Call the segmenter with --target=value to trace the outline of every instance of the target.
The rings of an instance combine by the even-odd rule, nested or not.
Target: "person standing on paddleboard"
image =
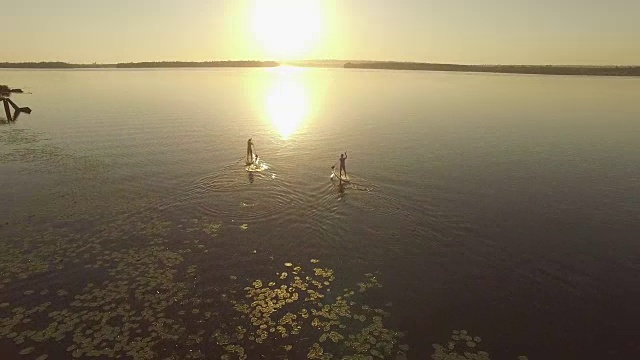
[[[343,170],[346,177],[347,175],[345,164],[347,157],[347,153],[345,150],[345,153],[341,155],[339,160],[340,164],[339,174],[341,178]]]
[[[247,143],[247,164],[251,164],[254,162],[253,151],[253,146],[252,139],[250,138]]]

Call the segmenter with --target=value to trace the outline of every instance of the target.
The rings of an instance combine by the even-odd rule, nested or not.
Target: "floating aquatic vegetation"
[[[368,281],[360,283],[357,284],[359,288],[359,292],[364,292],[374,287],[382,287],[382,285],[378,282],[376,277],[372,273],[368,273],[364,275],[368,278]]]
[[[109,358],[156,358],[160,355],[176,359],[224,358],[245,360],[251,354],[272,351],[276,357],[310,354],[322,359],[337,358],[392,357],[403,350],[397,344],[401,334],[386,328],[384,322],[387,312],[366,303],[365,292],[380,286],[374,274],[370,274],[354,289],[334,289],[336,274],[333,269],[318,267],[309,269],[287,262],[276,275],[243,283],[235,275],[223,276],[225,284],[214,289],[200,286],[203,275],[191,261],[197,254],[204,236],[217,236],[221,224],[209,219],[195,219],[182,229],[154,216],[138,215],[133,220],[124,215],[96,228],[90,237],[55,229],[22,237],[18,240],[0,244],[0,278],[6,284],[50,271],[64,276],[71,272],[81,272],[90,282],[77,287],[72,284],[61,284],[45,289],[34,287],[28,291],[29,301],[39,306],[27,307],[11,298],[0,298],[0,338],[9,339],[34,356],[46,351],[48,344],[60,344],[70,358],[102,357]],[[175,230],[182,241],[167,241]],[[47,353],[37,359],[46,360]],[[312,259],[312,265],[320,262]]]
[[[305,341],[296,341],[295,345],[278,345],[286,351],[305,348],[309,359],[330,359],[335,353],[345,358],[356,358],[361,355],[383,358],[402,353],[397,343],[402,334],[388,329],[384,325],[383,318],[389,315],[384,310],[365,305],[358,305],[353,301],[346,301],[350,297],[355,296],[355,291],[345,288],[342,295],[331,295],[331,285],[335,278],[334,270],[326,268],[314,268],[308,276],[301,266],[295,266],[291,263],[285,263],[285,268],[295,268],[300,276],[289,277],[286,272],[279,273],[277,278],[270,281],[258,279],[245,288],[245,300],[233,300],[234,308],[242,315],[237,319],[246,321],[248,339],[258,344],[271,344],[274,348],[283,340],[304,334],[305,338],[316,339],[312,343]],[[365,281],[360,284],[367,290],[380,286],[373,274],[368,274]],[[331,344],[332,353],[328,353],[322,346],[322,344]]]
[[[29,347],[24,349],[19,352],[22,355],[26,355],[31,353],[36,349],[33,347]]]
[[[172,223],[168,221],[164,221],[156,219],[148,222],[138,222],[138,227],[137,234],[143,235],[154,238],[157,237],[162,237],[168,235],[172,225]]]
[[[223,347],[227,353],[227,354],[224,355],[229,355],[234,354],[236,355],[238,359],[246,359],[247,357],[244,348],[238,345],[227,345]]]
[[[324,353],[323,349],[318,343],[314,343],[308,353],[307,356],[308,359],[320,359],[322,360],[327,359],[331,359],[332,357],[333,356],[327,353]]]
[[[0,335],[12,339],[17,344],[29,340],[37,342],[71,340],[74,344],[67,348],[71,356],[77,358],[87,356],[102,356],[113,357],[126,354],[133,357],[142,358],[153,353],[153,346],[163,341],[176,341],[179,335],[184,332],[184,328],[175,321],[166,317],[165,310],[186,295],[186,286],[175,282],[176,268],[183,260],[180,256],[162,247],[151,247],[144,249],[134,249],[117,252],[109,252],[101,258],[112,280],[103,281],[101,285],[87,284],[80,294],[75,295],[67,308],[53,311],[48,314],[49,324],[45,329],[26,330],[19,324],[25,315],[44,311],[51,303],[45,303],[31,310],[20,308],[14,309],[15,317],[0,319]],[[68,291],[60,289],[56,293],[60,296],[68,296]],[[142,304],[142,311],[133,308],[135,303]]]
[[[451,336],[451,340],[445,345],[433,344],[434,352],[431,357],[435,360],[490,360],[489,354],[487,352],[478,350],[477,346],[481,341],[481,337],[473,337],[465,330],[454,330]]]
[[[223,224],[220,222],[218,222],[205,218],[196,219],[198,218],[190,220],[186,229],[187,232],[193,232],[200,231],[204,232],[213,237],[216,237],[220,228]]]
[[[0,289],[4,288],[9,282],[16,280],[23,280],[34,274],[41,273],[49,270],[49,264],[40,256],[47,251],[43,249],[29,253],[16,247],[2,242],[0,245]],[[24,295],[31,295],[33,290],[27,290]]]

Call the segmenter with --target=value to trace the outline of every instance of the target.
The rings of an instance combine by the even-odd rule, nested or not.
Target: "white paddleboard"
[[[331,177],[332,181],[333,179],[340,180],[344,182],[350,182],[349,176],[345,175],[340,176],[337,172],[336,174],[335,169],[332,173]]]
[[[246,171],[251,172],[260,172],[269,169],[268,165],[263,162],[259,159],[255,159],[257,160],[253,163],[248,163],[246,167],[245,166]]]
[[[252,165],[250,165],[245,168],[247,172],[261,172],[265,170],[264,168],[258,166]]]

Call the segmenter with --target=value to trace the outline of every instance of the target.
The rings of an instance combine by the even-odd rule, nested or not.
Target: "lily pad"
[[[19,352],[22,355],[24,355],[32,353],[35,349],[34,347],[29,347],[24,349]]]

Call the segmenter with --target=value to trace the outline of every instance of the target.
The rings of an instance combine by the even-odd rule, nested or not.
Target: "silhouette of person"
[[[339,174],[341,178],[342,174],[343,170],[346,177],[347,175],[345,164],[347,158],[347,154],[346,150],[344,154],[341,154],[339,161],[340,161],[340,169]]]
[[[247,143],[247,164],[250,164],[254,162],[253,151],[253,146],[252,139],[250,138]]]

